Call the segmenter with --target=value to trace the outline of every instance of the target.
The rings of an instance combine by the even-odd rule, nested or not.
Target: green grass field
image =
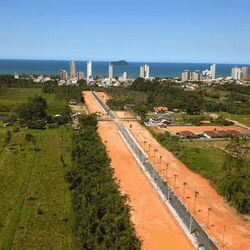
[[[42,95],[47,100],[49,108],[48,109],[48,113],[54,115],[61,112],[67,104],[65,100],[61,100],[56,98],[54,93],[42,93],[41,89],[39,88],[4,88],[0,90],[0,105],[5,105],[11,109],[17,105],[26,102],[29,98],[34,96],[35,95]],[[5,112],[1,112],[2,115]]]
[[[152,134],[162,145],[175,154],[175,156],[179,159],[188,167],[193,171],[203,176],[212,181],[216,186],[217,178],[220,174],[222,167],[226,158],[226,154],[225,149],[229,142],[228,140],[213,140],[209,141],[195,140],[180,140],[176,139],[176,140],[170,138],[163,135],[160,135],[152,131],[151,132]]]
[[[222,149],[229,143],[226,141],[211,141],[207,142],[203,141],[194,141],[192,142],[183,142],[180,152],[178,152],[178,158],[184,163],[192,170],[211,180],[215,183],[217,178],[220,174],[222,165],[223,165],[226,155],[226,153]]]
[[[226,118],[237,121],[238,122],[246,126],[250,127],[250,115],[245,114],[245,115],[230,114],[228,113],[222,112],[221,114]]]
[[[67,184],[64,179],[64,175],[71,167],[71,129],[63,126],[57,129],[37,130],[31,130],[21,129],[18,133],[13,133],[12,138],[9,144],[5,145],[5,136],[7,129],[0,128],[0,215],[0,249],[73,249],[77,249],[77,245],[72,233],[73,215],[71,204],[71,195]],[[26,133],[32,134],[36,140],[36,144],[25,140]],[[62,156],[66,165],[65,167],[61,158]],[[11,127],[7,128],[11,131]],[[35,93],[31,91],[30,94]]]

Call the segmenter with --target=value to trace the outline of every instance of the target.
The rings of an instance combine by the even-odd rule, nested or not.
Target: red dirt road
[[[188,250],[194,249],[191,242],[184,233],[171,213],[153,188],[148,180],[137,164],[133,156],[123,141],[119,134],[119,133],[114,121],[99,122],[99,133],[106,146],[109,155],[112,160],[112,166],[122,192],[129,196],[129,202],[132,208],[132,221],[135,225],[136,234],[142,239],[142,248],[148,250]],[[88,107],[89,112],[103,112],[100,106],[89,92],[84,92],[85,101]]]
[[[217,243],[220,249],[233,250],[246,250],[250,249],[250,225],[242,219],[233,208],[229,206],[215,190],[207,180],[199,175],[192,172],[170,152],[160,145],[152,136],[148,130],[137,122],[123,122],[130,130],[142,147],[149,153],[149,157],[152,163],[157,162],[154,164],[173,188],[175,187],[175,191],[199,222],[206,229],[208,233]],[[196,208],[194,214],[194,195],[195,191],[200,192],[196,200]],[[209,213],[209,228],[207,228],[208,212],[208,208],[212,209]],[[101,97],[106,96],[105,93],[97,93]],[[184,190],[183,185],[184,181],[187,184]],[[122,112],[117,113],[123,117]],[[150,152],[149,151],[149,145],[151,145]],[[162,156],[161,161],[161,165],[160,162],[160,156]],[[224,233],[224,243],[222,241]],[[128,126],[132,124],[132,128]],[[157,151],[153,152],[155,148]],[[176,174],[176,179],[174,182],[175,176]]]
[[[237,214],[235,210],[226,203],[221,196],[220,197],[208,181],[190,170],[170,152],[160,145],[152,136],[148,130],[137,122],[123,122],[130,130],[136,139],[144,149],[145,151],[149,152],[149,144],[150,148],[149,158],[154,165],[158,169],[173,188],[175,187],[175,191],[180,199],[183,201],[196,218],[206,229],[209,235],[217,242],[218,246],[222,247],[222,242],[224,227],[225,225],[225,234],[224,242],[226,245],[221,249],[246,250],[250,249],[250,226]],[[199,192],[196,202],[195,215],[194,212],[194,196],[195,190]],[[213,208],[209,213],[209,229],[207,228],[208,208]],[[184,190],[183,185],[184,181],[187,184]],[[160,162],[160,156],[162,156],[161,161],[161,165]],[[185,199],[183,198],[185,191]],[[155,148],[157,151],[153,152]],[[164,168],[168,170],[163,170]]]

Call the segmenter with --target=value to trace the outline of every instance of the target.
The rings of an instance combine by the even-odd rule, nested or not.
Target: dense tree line
[[[155,106],[163,105],[171,109],[177,108],[182,110],[191,115],[196,115],[202,113],[203,111],[208,112],[228,112],[234,114],[249,114],[250,112],[249,106],[250,104],[249,86],[241,86],[233,84],[217,85],[208,87],[201,83],[195,83],[200,86],[195,91],[187,91],[183,85],[174,83],[170,80],[164,81],[162,82],[158,79],[151,81],[140,78],[137,78],[128,89],[122,89],[125,91],[144,92],[147,96],[146,100],[142,101],[148,112]],[[127,101],[121,98],[110,101],[110,107],[118,109],[120,108],[122,103]],[[220,98],[220,91],[226,93],[225,98]],[[137,105],[136,100],[132,100],[129,102]],[[119,88],[111,91],[119,91]]]
[[[18,79],[14,79],[13,75],[1,75],[0,78],[0,88],[10,88],[23,87],[27,88],[32,87],[41,87],[42,84],[34,83],[32,79],[31,79],[27,76],[24,75]]]
[[[250,170],[249,151],[249,143],[245,140],[233,139],[226,149],[228,154],[222,169],[222,175],[219,181],[219,185],[221,193],[225,196],[227,200],[233,204],[240,213],[250,213]]]
[[[89,90],[89,88],[84,80],[80,80],[78,85],[71,86],[67,85],[58,86],[56,82],[48,82],[43,85],[42,90],[43,93],[55,93],[55,97],[59,99],[64,99],[67,101],[71,101],[69,100],[73,99],[79,102],[84,102],[82,94],[83,89],[84,90]]]
[[[186,91],[178,85],[174,85],[171,81],[160,82],[159,80],[149,81],[145,80],[141,78],[135,80],[130,88],[131,90],[138,91],[147,92],[148,96],[145,103],[151,110],[155,106],[163,105],[168,107],[170,109],[175,109],[175,108],[179,109],[184,110],[189,114],[193,115],[194,114],[200,114],[201,111],[205,109],[205,101],[204,96],[202,91]]]
[[[74,231],[80,241],[80,248],[83,249],[140,249],[141,243],[136,237],[135,232],[130,220],[130,208],[128,204],[128,198],[120,193],[119,188],[113,176],[113,171],[110,165],[110,160],[107,155],[104,147],[97,133],[97,119],[95,115],[84,116],[80,119],[81,125],[81,130],[73,134],[73,142],[72,159],[75,164],[75,168],[67,174],[66,178],[70,184],[73,196],[72,200],[76,216],[74,227]]]

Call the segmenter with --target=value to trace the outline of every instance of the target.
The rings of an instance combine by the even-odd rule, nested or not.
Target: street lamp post
[[[209,219],[210,213],[212,210],[213,209],[209,207],[208,209],[207,220],[207,227],[209,230]]]
[[[174,174],[174,190],[176,186],[176,179],[178,175],[176,174]]]
[[[150,158],[150,156],[151,144],[149,144],[149,149],[148,154]]]
[[[223,234],[222,241],[222,245],[223,249],[226,244],[224,243],[225,239],[225,235],[226,227],[224,224]]]
[[[158,150],[156,149],[154,149],[154,165],[156,165],[155,159],[155,155]]]
[[[161,169],[162,156],[160,154],[160,171]]]
[[[197,191],[195,191],[194,204],[194,214],[196,211],[195,212],[196,205],[196,201],[199,194],[199,192]]]
[[[183,182],[183,197],[185,200],[185,194],[187,183],[188,182]]]

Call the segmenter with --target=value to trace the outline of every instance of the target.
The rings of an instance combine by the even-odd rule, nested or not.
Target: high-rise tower
[[[109,79],[112,79],[113,77],[113,66],[110,62],[109,64],[108,70],[109,72]]]
[[[92,61],[88,61],[87,64],[87,81],[90,81],[92,78]]]
[[[212,79],[216,79],[216,64],[212,64],[214,65],[211,65],[210,69],[211,77]]]
[[[76,66],[75,61],[70,61],[70,75],[71,77],[75,77],[76,75]]]

